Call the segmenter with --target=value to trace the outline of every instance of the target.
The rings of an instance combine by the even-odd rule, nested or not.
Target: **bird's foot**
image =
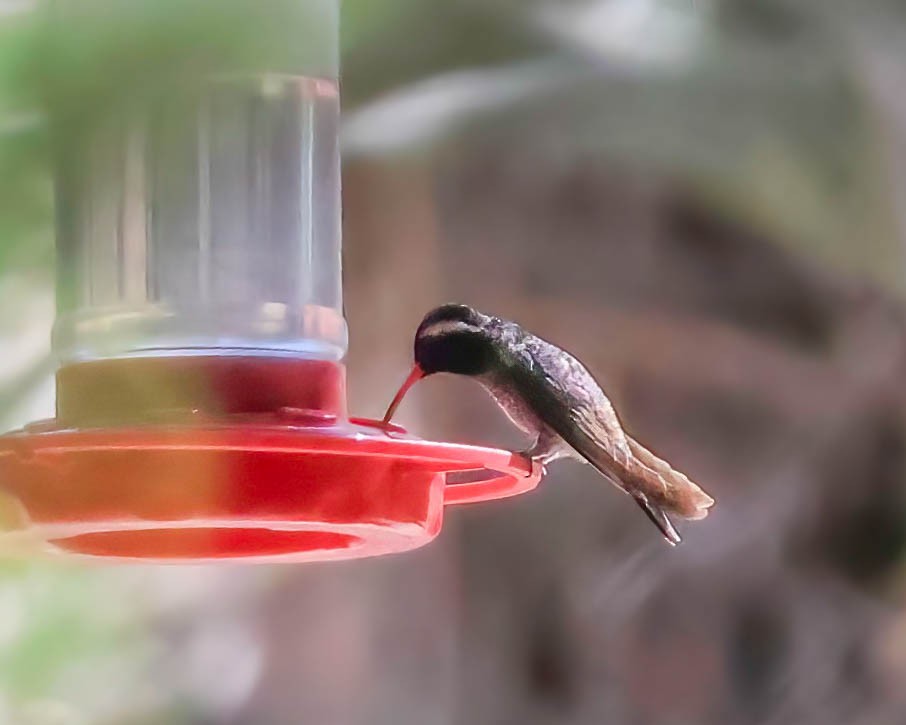
[[[530,465],[528,472],[523,476],[526,478],[530,478],[534,473],[536,465],[540,466],[542,476],[546,475],[546,461],[545,456],[539,455],[531,448],[514,452],[517,455],[529,461]]]

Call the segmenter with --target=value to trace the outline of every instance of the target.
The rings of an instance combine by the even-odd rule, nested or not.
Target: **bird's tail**
[[[712,498],[688,478],[633,439],[627,436],[631,459],[625,463],[619,477],[626,490],[661,531],[668,542],[675,545],[681,540],[668,515],[673,514],[689,520],[697,520],[705,518],[714,502]]]

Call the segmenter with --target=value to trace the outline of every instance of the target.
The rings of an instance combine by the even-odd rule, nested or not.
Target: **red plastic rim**
[[[305,358],[201,353],[112,359],[70,364],[57,371],[57,419],[0,438],[0,532],[0,551],[44,552],[107,559],[163,562],[248,561],[314,561],[363,557],[405,551],[426,544],[440,532],[444,505],[492,500],[522,493],[536,487],[541,471],[519,456],[493,449],[417,440],[398,427],[367,420],[345,420],[345,370],[341,363]]]
[[[542,470],[520,456],[496,449],[417,440],[400,428],[358,418],[346,423],[317,411],[288,409],[276,420],[205,424],[151,425],[81,430],[58,429],[53,422],[0,438],[0,488],[22,508],[21,525],[6,536],[28,534],[45,543],[46,552],[116,560],[139,560],[159,562],[252,561],[300,562],[355,558],[406,551],[426,544],[440,532],[444,505],[493,500],[523,493],[537,486]],[[452,483],[450,474],[469,477],[468,483]]]

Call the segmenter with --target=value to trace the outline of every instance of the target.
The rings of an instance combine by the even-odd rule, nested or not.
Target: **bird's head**
[[[468,306],[455,304],[449,304],[436,308],[427,314],[417,329],[414,341],[414,360],[424,376],[442,372],[471,376],[479,375],[487,371],[493,363],[495,356],[493,341],[487,330],[488,317]]]
[[[385,415],[384,421],[388,423],[409,388],[425,376],[443,372],[469,376],[477,376],[489,371],[497,358],[496,348],[488,327],[491,318],[465,305],[448,304],[433,309],[423,319],[417,330],[414,341],[414,366],[412,372],[398,392]]]

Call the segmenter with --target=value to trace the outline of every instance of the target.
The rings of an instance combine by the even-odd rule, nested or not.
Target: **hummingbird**
[[[408,390],[420,379],[438,373],[449,373],[473,378],[484,387],[510,420],[534,441],[523,453],[544,468],[557,459],[572,458],[589,464],[636,502],[672,546],[682,541],[669,515],[695,520],[704,518],[715,501],[702,489],[626,433],[612,405],[599,383],[579,360],[561,348],[526,331],[516,323],[482,313],[464,304],[447,304],[431,310],[418,326],[414,340],[414,367],[391,402],[383,419],[388,424]]]

